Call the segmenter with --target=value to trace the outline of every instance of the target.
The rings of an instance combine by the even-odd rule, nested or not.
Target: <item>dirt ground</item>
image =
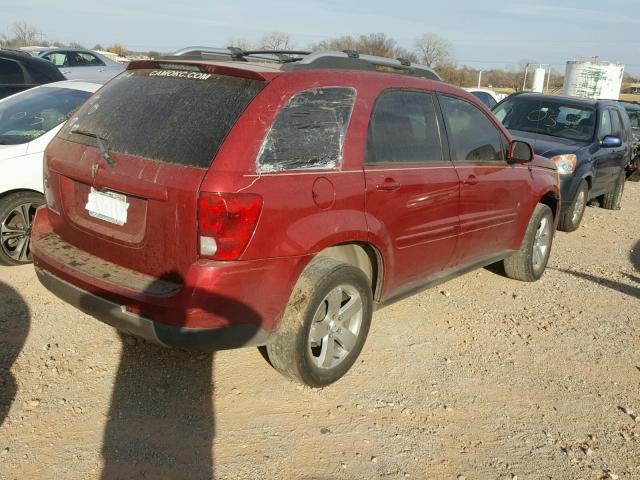
[[[0,478],[5,479],[372,479],[376,478],[483,479],[640,479],[640,360],[640,184],[627,184],[622,211],[588,208],[581,229],[571,234],[557,233],[548,271],[536,284],[516,283],[486,269],[476,271],[377,312],[361,358],[344,380],[322,390],[306,389],[289,382],[271,368],[255,348],[200,355],[162,349],[128,337],[122,340],[115,331],[58,300],[39,285],[31,267],[0,268]]]

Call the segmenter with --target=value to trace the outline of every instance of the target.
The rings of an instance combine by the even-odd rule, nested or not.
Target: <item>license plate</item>
[[[127,223],[127,212],[129,205],[126,200],[126,195],[108,191],[104,192],[91,188],[85,208],[90,216],[121,226]]]

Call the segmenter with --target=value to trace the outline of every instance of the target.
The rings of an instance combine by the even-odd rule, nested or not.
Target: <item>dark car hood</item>
[[[537,133],[527,132],[516,130],[510,130],[512,137],[516,140],[524,141],[530,144],[533,148],[535,153],[542,156],[549,157],[556,155],[574,153],[590,145],[590,142],[586,142],[561,138]]]

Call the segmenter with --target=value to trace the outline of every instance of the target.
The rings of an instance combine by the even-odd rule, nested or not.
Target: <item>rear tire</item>
[[[13,266],[27,264],[32,262],[30,246],[31,227],[36,208],[44,203],[44,196],[38,193],[29,191],[22,191],[9,194],[0,199],[0,265]]]
[[[569,232],[575,231],[579,226],[583,217],[586,208],[588,197],[588,186],[586,181],[582,180],[579,185],[573,200],[569,207],[561,213],[559,221],[558,229],[562,231]]]
[[[621,202],[623,194],[626,176],[623,170],[616,182],[614,189],[610,192],[603,195],[601,204],[602,208],[612,210],[619,210],[621,207]]]
[[[373,305],[372,293],[369,279],[361,270],[350,265],[328,258],[316,258],[303,272],[292,293],[274,340],[266,345],[266,352],[271,365],[282,374],[294,381],[313,387],[323,387],[341,378],[354,363],[362,349],[368,333],[372,315]]]
[[[528,225],[520,250],[503,261],[505,274],[510,278],[523,281],[532,282],[538,280],[543,274],[547,264],[549,257],[553,240],[554,228],[554,221],[551,209],[546,205],[542,204],[538,204],[535,208]]]

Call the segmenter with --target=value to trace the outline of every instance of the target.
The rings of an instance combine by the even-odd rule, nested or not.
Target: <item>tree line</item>
[[[447,83],[467,87],[477,86],[480,70],[466,65],[458,65],[454,56],[452,43],[447,39],[432,33],[426,33],[415,38],[411,48],[401,47],[396,40],[383,33],[372,33],[367,35],[346,35],[325,40],[300,48],[307,51],[351,50],[366,54],[395,58],[401,58],[433,68]],[[74,42],[67,44],[47,41],[37,27],[24,22],[16,22],[9,29],[9,34],[0,34],[0,46],[12,47],[16,48],[34,45],[43,46],[85,48],[81,44]],[[527,64],[536,64],[534,60],[523,60],[504,69],[492,69],[482,71],[482,86],[490,86],[494,88],[507,88],[517,91],[522,90]],[[288,33],[277,31],[262,35],[256,42],[243,38],[228,39],[226,46],[232,46],[247,50],[293,50],[299,48]],[[143,54],[156,59],[164,53],[155,51],[141,52],[130,52],[119,42],[104,47],[99,44],[93,45],[92,50],[106,50],[121,56],[136,54]],[[556,91],[562,88],[564,75],[552,69],[548,84],[551,91]],[[640,82],[640,78],[625,74],[625,83]],[[533,74],[530,70],[529,81]]]

